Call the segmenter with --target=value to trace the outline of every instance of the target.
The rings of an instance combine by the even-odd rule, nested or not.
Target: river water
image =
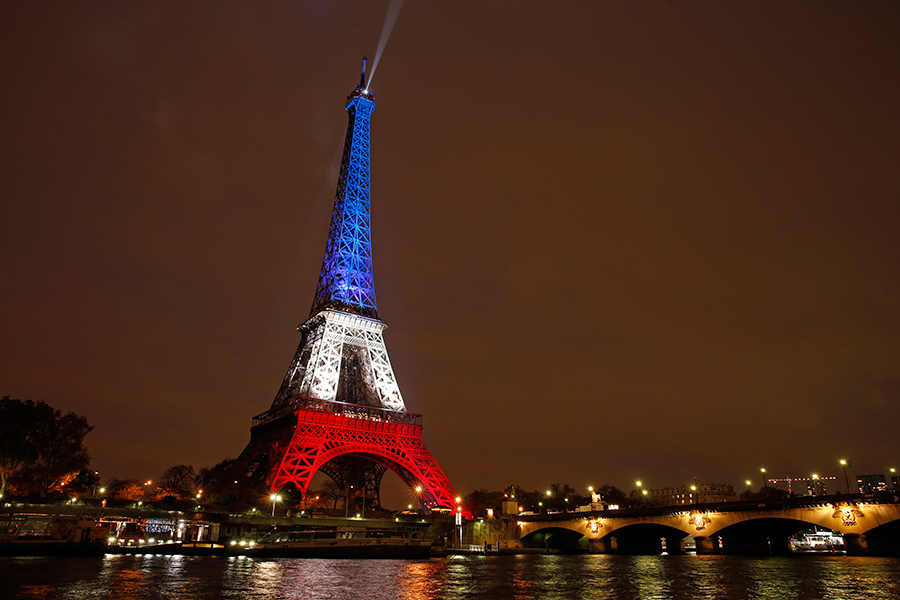
[[[434,600],[474,598],[507,599],[714,599],[839,600],[900,598],[900,558],[829,556],[793,556],[779,557],[560,555],[470,556],[409,560],[257,559],[242,557],[209,557],[108,555],[104,557],[0,558],[0,598],[25,599],[237,599]]]

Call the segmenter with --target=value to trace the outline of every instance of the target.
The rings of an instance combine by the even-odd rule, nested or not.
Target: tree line
[[[177,465],[170,467],[156,480],[112,479],[102,482],[98,473],[90,468],[90,456],[84,444],[85,438],[93,429],[86,417],[72,412],[64,413],[43,401],[21,400],[4,396],[0,401],[0,498],[36,499],[57,501],[74,499],[99,503],[106,501],[121,504],[144,502],[153,503],[165,508],[186,508],[198,505],[217,505],[237,508],[265,504],[270,491],[249,480],[245,469],[234,459],[226,459],[211,467],[196,470],[190,465]],[[336,506],[340,492],[327,486],[322,490],[301,494],[295,490],[283,490],[280,506],[285,508],[302,507],[327,507],[331,502]]]

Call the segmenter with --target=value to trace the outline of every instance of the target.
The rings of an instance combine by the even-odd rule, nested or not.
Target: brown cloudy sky
[[[654,487],[694,480],[736,484],[768,467],[773,475],[839,474],[836,460],[849,457],[860,474],[900,467],[900,4],[893,2],[406,2],[371,83],[378,96],[372,123],[372,192],[376,288],[390,356],[409,410],[425,414],[425,440],[461,493],[479,487],[615,484],[627,488],[636,477]],[[263,1],[126,2],[12,2],[0,22],[1,233],[0,395],[38,399],[86,415],[96,428],[87,441],[101,477],[154,478],[174,463],[208,466],[239,453],[248,440],[250,418],[269,407],[300,338],[294,327],[308,315],[321,262],[346,122],[344,100],[357,81],[361,56],[374,57],[389,2]]]

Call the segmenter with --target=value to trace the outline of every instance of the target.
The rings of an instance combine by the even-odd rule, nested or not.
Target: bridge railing
[[[376,407],[323,400],[309,397],[298,396],[254,417],[251,428],[267,423],[300,409],[320,411],[348,417],[382,422],[397,423],[422,427],[422,415],[403,411],[398,411]]]
[[[519,519],[526,521],[555,521],[571,519],[581,519],[594,515],[601,515],[605,518],[610,517],[629,517],[673,515],[694,511],[703,512],[721,512],[766,511],[770,510],[825,506],[843,503],[861,504],[865,503],[882,504],[895,504],[900,503],[897,496],[890,492],[878,492],[873,494],[839,494],[820,496],[801,496],[771,500],[718,502],[714,503],[635,507],[594,511],[578,511],[533,515],[520,515]]]

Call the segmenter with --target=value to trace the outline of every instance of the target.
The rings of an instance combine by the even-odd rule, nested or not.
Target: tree
[[[251,481],[246,472],[245,466],[236,459],[226,459],[212,467],[200,469],[195,479],[196,486],[202,490],[202,501],[217,504],[243,504],[248,506],[262,494],[259,490],[255,490]]]
[[[322,485],[322,487],[319,493],[321,497],[330,499],[334,502],[332,508],[336,510],[338,502],[344,498],[344,492],[336,482],[328,478]]]
[[[90,495],[94,494],[99,487],[100,479],[98,473],[91,469],[85,468],[76,474],[70,481],[66,482],[65,488],[70,493],[82,496]]]
[[[70,474],[77,473],[89,465],[90,457],[83,443],[85,437],[93,428],[85,417],[71,412],[64,415],[57,409],[53,409],[52,416],[45,422],[38,442],[40,445],[38,463],[42,473],[40,491],[42,497],[46,496],[49,487]]]
[[[160,482],[157,488],[157,497],[172,496],[180,500],[185,500],[189,498],[193,495],[193,488],[195,477],[194,468],[190,465],[176,465],[167,469],[160,478]]]
[[[626,493],[614,485],[605,484],[594,491],[601,496],[601,500],[609,504],[625,505],[627,501],[627,497]]]
[[[40,419],[37,414],[45,410],[37,404],[30,400],[22,401],[5,396],[0,401],[0,497],[4,496],[10,476],[25,466],[34,465],[39,455],[39,450],[37,442]]]
[[[89,464],[90,458],[83,444],[84,438],[92,429],[86,418],[71,412],[65,415],[41,401],[11,399],[7,396],[0,400],[0,497],[4,492],[10,475],[27,467],[32,467],[37,474],[39,495],[45,496],[50,487],[71,479]]]
[[[145,488],[139,481],[132,479],[121,480],[117,479],[110,479],[106,486],[109,497],[115,500],[122,500],[137,501],[142,500],[145,492]]]

